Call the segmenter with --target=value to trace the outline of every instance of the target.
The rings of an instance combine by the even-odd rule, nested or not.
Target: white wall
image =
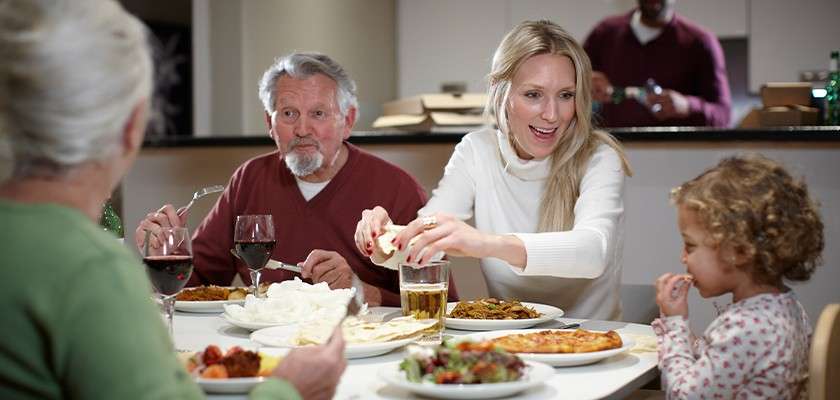
[[[836,178],[840,167],[840,143],[687,143],[672,142],[668,143],[629,143],[625,146],[636,175],[626,181],[626,227],[623,270],[623,282],[633,284],[651,284],[661,273],[684,271],[679,259],[682,244],[676,228],[675,211],[668,201],[668,194],[671,188],[695,176],[718,161],[722,156],[745,151],[760,152],[784,162],[794,174],[806,177],[812,195],[822,203],[821,211],[825,226],[825,240],[824,263],[808,283],[795,285],[794,289],[811,317],[815,319],[825,304],[840,301],[840,217],[840,181]],[[271,145],[258,147],[145,149],[123,183],[123,195],[126,230],[131,231],[144,214],[166,202],[182,205],[188,202],[193,191],[206,185],[226,183],[235,167],[251,156],[272,150]],[[429,192],[436,184],[455,144],[395,144],[391,145],[362,145],[364,149],[399,165],[414,175]],[[462,298],[471,299],[486,295],[484,281],[476,262],[470,259],[456,258],[453,262],[454,275]],[[690,298],[690,318],[696,332],[700,332],[715,316],[713,302],[700,299],[694,292]],[[188,225],[195,227],[213,204],[215,197],[196,202]],[[718,304],[726,305],[729,299],[717,299]]]
[[[194,34],[196,48],[193,53],[211,61],[206,64],[199,59],[194,65],[196,79],[204,79],[195,85],[195,119],[205,119],[195,123],[198,136],[213,135],[217,136],[264,135],[266,131],[262,106],[257,96],[257,84],[263,73],[276,57],[295,51],[318,51],[328,54],[341,64],[356,81],[359,89],[360,114],[357,129],[369,129],[371,122],[381,113],[381,104],[395,97],[395,11],[394,0],[309,0],[305,1],[283,0],[229,0],[221,1],[195,0],[194,25],[200,28]]]
[[[750,44],[749,49],[749,89],[756,93],[764,82],[798,81],[800,71],[827,70],[831,50],[840,50],[840,0],[803,0],[794,2],[782,0],[752,0],[750,4],[749,29]]]

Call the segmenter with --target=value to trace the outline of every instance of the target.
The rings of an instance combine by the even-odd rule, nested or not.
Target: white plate
[[[239,300],[230,300],[208,301],[175,301],[175,309],[179,311],[198,313],[219,313],[224,312],[224,305],[243,305],[246,300],[243,299]]]
[[[249,393],[254,386],[265,381],[266,377],[251,377],[249,378],[239,378],[217,379],[196,378],[195,380],[205,393],[213,393],[236,394]]]
[[[635,341],[631,338],[620,334],[623,344],[621,348],[585,353],[514,353],[524,360],[536,361],[558,367],[576,366],[590,364],[603,360],[612,356],[626,352],[635,345]],[[477,333],[461,336],[458,339],[469,339],[475,341],[480,341],[495,338],[512,334],[524,334],[550,330],[552,329],[532,329],[528,330],[512,330],[488,332]]]
[[[528,369],[522,379],[513,382],[478,384],[448,384],[418,383],[407,381],[404,372],[399,370],[399,364],[388,365],[379,370],[379,376],[390,384],[417,394],[430,397],[448,399],[481,399],[508,396],[539,385],[552,377],[555,372],[551,366],[538,362],[524,361]]]
[[[226,313],[222,313],[221,317],[231,324],[239,327],[253,331],[265,328],[280,326],[287,326],[293,323],[281,322],[277,323],[255,322],[244,321],[238,320]]]
[[[456,329],[465,330],[484,331],[506,329],[516,329],[529,327],[561,317],[564,314],[562,310],[554,306],[537,303],[521,302],[522,305],[534,308],[538,312],[543,315],[538,318],[525,319],[505,320],[467,319],[445,317],[445,323],[446,327]],[[447,315],[455,308],[456,302],[452,302],[447,304]]]
[[[250,340],[262,345],[288,348],[301,347],[290,343],[298,329],[298,325],[287,325],[285,326],[278,326],[257,330],[250,335]],[[387,353],[394,349],[401,347],[414,341],[414,338],[408,338],[383,342],[365,343],[361,344],[347,343],[345,349],[345,355],[348,359],[363,358],[375,356]]]

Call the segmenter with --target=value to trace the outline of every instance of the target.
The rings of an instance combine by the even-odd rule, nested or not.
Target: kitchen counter
[[[754,129],[729,129],[698,127],[645,127],[614,129],[607,130],[622,142],[676,141],[683,142],[703,142],[760,141],[785,142],[808,142],[823,141],[840,142],[840,126],[793,126],[785,127]],[[458,143],[468,130],[442,133],[417,132],[411,133],[396,131],[355,131],[348,140],[355,144],[407,144]],[[268,136],[260,136],[223,136],[205,137],[175,136],[147,139],[143,145],[147,148],[186,147],[229,146],[252,146],[275,145]]]

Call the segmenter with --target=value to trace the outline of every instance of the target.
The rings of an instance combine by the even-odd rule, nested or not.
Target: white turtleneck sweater
[[[554,305],[564,310],[569,317],[616,320],[621,318],[619,286],[621,275],[621,252],[623,245],[623,195],[624,173],[619,155],[606,144],[601,145],[592,156],[580,185],[580,195],[574,207],[575,223],[571,231],[537,233],[540,203],[550,168],[550,158],[538,161],[520,159],[504,135],[499,130],[483,129],[466,135],[456,147],[445,169],[444,174],[427,205],[417,212],[421,216],[441,212],[453,214],[464,220],[474,216],[476,228],[483,232],[517,235],[525,245],[527,261],[524,269],[518,269],[497,258],[483,258],[480,262],[491,296],[506,299],[515,298],[520,300]]]

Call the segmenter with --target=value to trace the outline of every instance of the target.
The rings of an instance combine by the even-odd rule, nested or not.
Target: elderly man
[[[674,13],[674,0],[638,0],[638,8],[626,14],[610,17],[598,24],[586,39],[584,47],[591,60],[593,70],[592,83],[593,99],[604,103],[599,117],[602,125],[609,127],[666,125],[727,127],[729,123],[731,102],[723,52],[717,38],[711,33]],[[647,93],[644,105],[634,100],[611,104],[614,85],[620,87],[644,87],[650,77],[664,89],[659,93]]]
[[[275,140],[278,150],[249,160],[238,168],[215,206],[196,230],[193,238],[194,266],[192,284],[229,284],[237,272],[246,283],[251,280],[246,265],[232,256],[235,217],[247,214],[269,214],[273,216],[277,244],[271,258],[287,262],[296,262],[303,267],[301,276],[314,282],[327,282],[332,289],[350,287],[352,276],[357,275],[364,284],[366,299],[370,305],[400,305],[397,272],[376,266],[356,250],[354,239],[356,223],[363,210],[382,203],[394,217],[395,223],[408,223],[427,199],[424,191],[410,175],[398,167],[367,153],[345,141],[350,136],[358,111],[355,84],[340,65],[326,55],[314,53],[293,53],[277,60],[265,73],[260,83],[259,94],[265,109],[265,119],[269,135]],[[138,247],[143,243],[143,230],[157,231],[161,226],[182,225],[185,221],[170,204],[141,220],[135,236]],[[283,270],[263,271],[263,281],[291,280],[296,274]]]

